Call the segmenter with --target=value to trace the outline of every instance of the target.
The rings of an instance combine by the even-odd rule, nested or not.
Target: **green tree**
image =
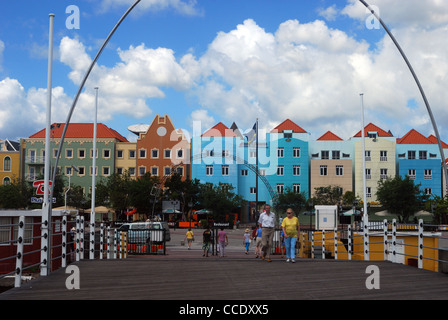
[[[151,195],[151,191],[154,191],[153,187],[159,184],[160,182],[158,177],[152,176],[148,172],[145,175],[135,180],[132,180],[130,184],[129,191],[130,205],[134,207],[140,214],[144,214],[148,217],[152,215],[154,207],[154,212],[160,211],[161,207],[160,198],[161,200],[161,191],[155,196]],[[155,204],[154,201],[158,201]]]
[[[219,183],[219,185],[203,184],[201,188],[201,193],[200,202],[204,208],[213,212],[213,215],[216,221],[225,221],[225,215],[231,213],[233,209],[241,206],[243,199],[241,196],[237,195],[233,192],[234,187],[231,185]]]
[[[279,195],[278,199],[274,205],[276,209],[280,212],[286,212],[287,208],[292,208],[295,213],[297,214],[305,207],[306,203],[306,197],[304,192],[300,193],[293,192],[290,188],[286,188],[285,192]]]
[[[393,214],[397,214],[399,221],[405,223],[409,222],[409,218],[422,208],[428,197],[424,195],[420,188],[420,184],[415,185],[413,180],[406,176],[405,177],[397,176],[394,178],[383,179],[378,182],[378,189],[376,193],[377,198],[386,210]]]
[[[315,188],[315,193],[313,199],[314,205],[335,205],[339,204],[342,200],[343,196],[341,192],[341,188],[337,186],[327,186],[325,187],[319,187]]]
[[[433,216],[433,223],[436,224],[448,224],[448,197],[442,198],[438,196],[434,196],[434,198],[426,202],[425,207],[426,211],[431,212]]]

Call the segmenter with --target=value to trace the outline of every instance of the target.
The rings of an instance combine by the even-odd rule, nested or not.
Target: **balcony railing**
[[[45,156],[29,156],[25,157],[25,163],[28,164],[42,164],[42,166],[45,162]]]

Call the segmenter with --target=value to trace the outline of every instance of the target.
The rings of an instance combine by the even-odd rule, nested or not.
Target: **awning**
[[[182,212],[174,209],[166,209],[161,211],[163,212],[161,213],[166,214],[182,214]]]
[[[352,209],[349,210],[342,213],[343,216],[350,216],[354,214],[354,210]],[[361,213],[361,211],[360,210],[356,210],[356,215],[360,215]]]

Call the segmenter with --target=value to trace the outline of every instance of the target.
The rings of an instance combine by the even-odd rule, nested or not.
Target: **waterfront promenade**
[[[220,258],[216,256],[202,257],[201,247],[203,230],[193,229],[196,239],[191,250],[181,245],[186,229],[171,230],[172,239],[167,246],[167,255],[145,256],[131,256],[123,260],[83,260],[75,264],[80,270],[80,290],[68,290],[65,285],[68,275],[63,268],[48,275],[23,284],[21,288],[14,288],[0,294],[0,300],[62,299],[67,300],[108,300],[112,299],[129,300],[141,299],[202,301],[211,300],[242,300],[246,301],[331,299],[336,300],[389,299],[411,300],[415,299],[442,300],[448,299],[448,275],[384,261],[349,261],[298,259],[296,263],[288,263],[279,255],[272,256],[272,263],[254,258],[253,249],[249,255],[244,254],[243,230],[229,230],[229,245],[226,250],[226,258]],[[377,265],[379,272],[379,289],[368,289],[365,284],[370,274],[365,272],[369,265]]]

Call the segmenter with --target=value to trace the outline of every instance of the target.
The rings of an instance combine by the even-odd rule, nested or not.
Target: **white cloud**
[[[323,17],[328,21],[334,21],[336,18],[338,14],[338,11],[335,4],[325,9],[323,8],[319,8],[318,10],[318,14]]]
[[[170,9],[180,14],[193,16],[202,14],[202,10],[197,7],[197,0],[142,0],[137,6],[135,10],[138,12],[151,11],[158,11]],[[101,0],[101,7],[102,11],[106,11],[111,8],[118,7],[130,7],[136,0]]]

